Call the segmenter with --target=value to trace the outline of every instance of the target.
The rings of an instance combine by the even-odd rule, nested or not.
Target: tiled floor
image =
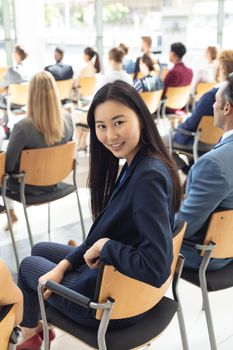
[[[179,288],[182,302],[190,350],[209,350],[210,348],[204,314],[201,310],[201,295],[199,289],[181,280]],[[210,294],[210,300],[218,347],[219,350],[233,350],[233,289],[230,289]],[[74,195],[51,204],[51,211],[52,219],[51,223],[53,228],[51,238],[54,240],[65,243],[70,237],[81,241],[80,228],[76,203],[76,199]],[[171,323],[161,336],[152,343],[150,347],[151,350],[181,350],[182,346],[179,331],[178,323],[176,315]],[[47,227],[47,206],[29,207],[30,219],[35,240],[47,239],[46,227]],[[87,156],[78,159],[79,163],[78,172],[78,176],[79,192],[81,199],[85,220],[87,230],[91,224],[90,213],[88,202],[88,192],[85,187],[86,181],[86,173],[88,162]],[[23,214],[21,206],[18,203],[15,208],[20,219],[15,229],[15,236],[20,255],[20,259],[30,253],[30,248],[28,242]],[[51,350],[84,350],[89,348],[73,338],[57,330],[57,336],[52,345]],[[11,246],[9,234],[0,228],[0,254],[8,264],[14,276],[16,272]],[[0,217],[0,225],[3,226],[5,218],[3,214]]]

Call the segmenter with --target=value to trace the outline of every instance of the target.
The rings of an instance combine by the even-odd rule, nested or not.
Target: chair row
[[[95,349],[107,350],[126,350],[138,348],[149,343],[162,333],[177,312],[183,349],[189,350],[181,302],[178,291],[178,285],[180,277],[201,288],[204,310],[207,324],[211,350],[217,350],[216,342],[209,300],[208,292],[221,290],[226,288],[233,287],[233,262],[220,270],[208,272],[206,270],[211,257],[216,258],[226,258],[233,257],[233,242],[232,238],[233,222],[233,209],[213,213],[208,227],[204,243],[195,245],[189,241],[199,252],[203,257],[199,272],[183,268],[184,258],[179,253],[185,232],[186,224],[181,222],[175,230],[173,237],[173,261],[171,269],[171,275],[159,289],[128,277],[120,273],[111,266],[102,266],[99,271],[99,283],[96,287],[96,299],[92,300],[51,281],[42,282],[38,288],[38,292],[44,328],[44,334],[47,334],[45,349],[48,349],[48,322],[68,333]],[[94,309],[96,319],[100,320],[100,325],[97,331],[80,325],[70,320],[50,305],[45,306],[42,295],[45,288],[85,307]],[[144,312],[147,312],[145,317],[130,327],[116,330],[107,330],[109,320],[125,318],[135,316]],[[174,298],[169,298],[164,295],[171,284]]]
[[[50,202],[51,202],[64,197],[74,192],[76,193],[79,214],[82,232],[83,240],[85,239],[85,228],[76,180],[76,161],[75,157],[76,145],[75,141],[71,141],[66,144],[45,148],[26,150],[22,151],[20,161],[19,170],[19,174],[10,175],[19,181],[19,192],[11,192],[7,187],[7,180],[9,179],[9,175],[5,173],[5,152],[0,153],[0,182],[3,200],[6,207],[7,216],[17,267],[19,267],[19,258],[18,254],[8,207],[6,197],[18,202],[22,203],[27,227],[29,241],[31,246],[33,245],[33,235],[31,229],[27,212],[27,207],[33,205],[48,204],[48,233],[50,239]],[[35,186],[54,186],[52,191],[37,193],[39,194],[28,194],[26,190],[26,185]],[[72,173],[72,184],[65,183],[64,180]]]

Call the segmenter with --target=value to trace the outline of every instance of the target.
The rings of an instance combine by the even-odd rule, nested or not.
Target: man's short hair
[[[223,104],[224,105],[228,100],[233,107],[233,73],[230,73],[227,78],[226,81],[227,83],[223,89],[222,94]]]
[[[63,59],[64,55],[64,50],[59,47],[56,47],[55,50],[55,52],[59,53],[62,57]]]
[[[176,42],[176,43],[171,44],[171,48],[170,50],[176,54],[180,59],[184,56],[186,52],[186,48],[185,45],[180,42]]]

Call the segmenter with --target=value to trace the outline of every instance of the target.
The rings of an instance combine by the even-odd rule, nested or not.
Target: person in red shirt
[[[173,87],[186,86],[191,84],[193,76],[193,70],[184,65],[185,64],[181,61],[186,52],[186,48],[181,42],[177,42],[172,44],[171,43],[170,54],[170,58],[169,56],[170,61],[174,64],[174,67],[169,71],[165,77],[164,82],[164,88],[163,97],[167,96],[166,95],[166,91],[168,87]]]

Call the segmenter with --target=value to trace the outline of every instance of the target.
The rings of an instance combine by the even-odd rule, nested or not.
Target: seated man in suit
[[[72,79],[73,75],[73,70],[71,65],[66,64],[62,62],[64,55],[64,50],[61,50],[63,49],[57,47],[55,50],[54,55],[54,59],[55,57],[56,64],[45,67],[45,70],[50,72],[54,77],[56,81]]]
[[[232,72],[219,88],[216,94],[216,100],[214,104],[214,121],[216,126],[222,128],[224,133],[220,142],[210,151],[204,155],[194,164],[189,173],[186,191],[186,197],[182,204],[176,219],[178,221],[183,220],[187,222],[187,230],[185,234],[185,238],[196,243],[202,243],[204,239],[205,234],[211,214],[216,211],[233,208],[233,164],[232,160],[233,148],[233,74]],[[195,248],[193,248],[183,243],[182,252],[185,257],[185,267],[192,269],[198,269],[202,259]],[[231,259],[211,259],[207,270],[218,270],[233,260]]]

